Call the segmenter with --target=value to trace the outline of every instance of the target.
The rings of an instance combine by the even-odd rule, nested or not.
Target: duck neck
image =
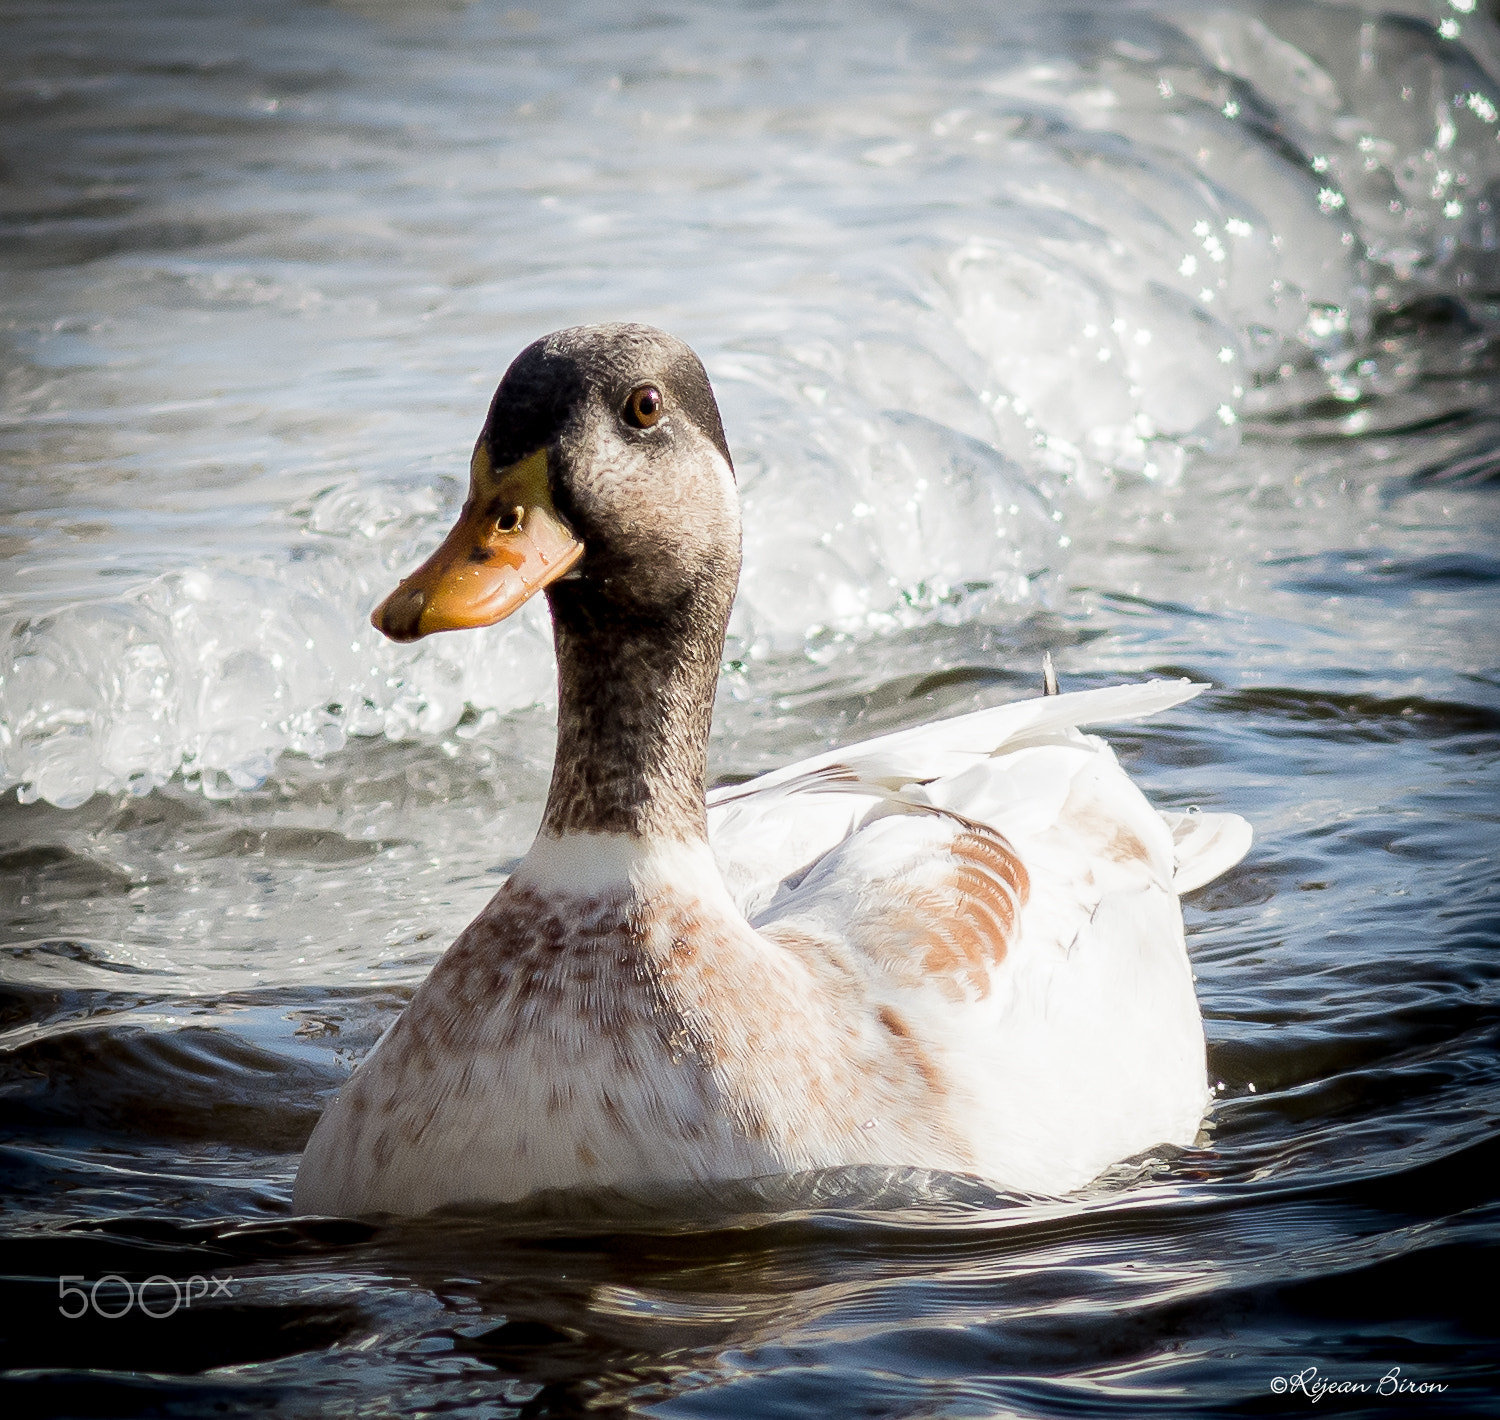
[[[729,607],[703,606],[702,598],[665,616],[645,617],[613,606],[581,580],[549,587],[558,665],[559,703],[556,757],[541,835],[556,838],[578,833],[618,833],[634,837],[707,842],[705,788],[709,731]]]

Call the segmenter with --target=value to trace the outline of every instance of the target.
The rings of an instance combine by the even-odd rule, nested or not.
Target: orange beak
[[[543,449],[496,473],[481,442],[471,461],[471,489],[458,521],[435,553],[377,606],[371,617],[372,625],[394,641],[409,642],[435,632],[488,626],[504,619],[537,592],[569,571],[583,555],[583,546],[553,506],[549,488],[547,454]]]

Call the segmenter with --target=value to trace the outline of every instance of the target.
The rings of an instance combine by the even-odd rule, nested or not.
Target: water
[[[8,1414],[220,1413],[829,1416],[1281,1413],[1310,1401],[1272,1382],[1302,1371],[1371,1388],[1320,1402],[1343,1413],[1415,1413],[1419,1399],[1377,1393],[1381,1376],[1445,1387],[1430,1414],[1494,1411],[1497,1323],[1483,1290],[1495,1252],[1500,554],[1500,35],[1483,4],[825,5],[172,4],[40,1],[4,7],[4,650],[0,654],[1,821]],[[1256,825],[1252,856],[1186,905],[1218,1103],[1199,1148],[1136,1162],[1067,1201],[1014,1199],[959,1178],[863,1175],[760,1182],[698,1198],[581,1199],[396,1225],[295,1221],[288,1200],[298,1152],[324,1101],[525,848],[539,815],[551,748],[551,654],[540,618],[398,649],[365,626],[369,606],[446,528],[493,381],[522,343],[564,323],[645,318],[693,342],[715,378],[746,503],[746,568],[717,710],[715,773],[739,776],[836,742],[1035,692],[1046,648],[1069,688],[1185,672],[1220,689],[1111,740],[1158,804],[1233,808]],[[221,1277],[171,1316],[59,1317],[58,1279]]]

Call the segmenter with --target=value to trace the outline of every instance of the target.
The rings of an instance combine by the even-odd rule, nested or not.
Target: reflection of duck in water
[[[1190,697],[1196,686],[1159,682],[1047,697],[966,715],[831,752],[704,799],[710,714],[741,552],[738,502],[720,416],[700,361],[680,342],[642,325],[563,330],[527,348],[502,380],[473,458],[471,496],[447,541],[374,614],[378,627],[397,640],[496,622],[545,587],[554,622],[561,689],[556,762],[541,832],[520,867],[443,957],[392,1030],[352,1077],[311,1136],[295,1189],[300,1211],[416,1213],[449,1202],[513,1199],[546,1187],[739,1178],[871,1162],[976,1173],[1015,1189],[1059,1193],[1086,1183],[1110,1163],[1160,1142],[1190,1143],[1208,1101],[1203,1038],[1176,894],[1209,880],[1244,854],[1250,830],[1237,816],[1158,816],[1083,723],[1147,715]]]

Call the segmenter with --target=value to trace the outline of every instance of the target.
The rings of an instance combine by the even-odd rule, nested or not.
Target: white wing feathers
[[[1153,681],[1024,700],[889,734],[805,759],[742,784],[722,788],[707,795],[710,808],[773,789],[787,789],[805,778],[814,789],[835,780],[898,788],[909,783],[924,783],[959,771],[986,757],[995,756],[1034,738],[1043,738],[1081,726],[1146,717],[1185,702],[1209,687],[1185,680]]]
[[[1250,846],[1250,825],[1234,814],[1163,813],[1171,841],[1158,822],[1149,829],[1139,820],[1146,804],[1117,767],[1105,742],[1078,732],[1081,725],[1140,718],[1176,706],[1207,687],[1181,680],[1147,682],[1025,700],[941,721],[820,754],[745,783],[714,791],[708,798],[710,838],[732,894],[749,917],[757,915],[786,880],[794,880],[872,817],[901,811],[930,813],[934,808],[991,825],[1019,847],[1057,824],[1082,767],[1118,788],[1109,795],[1112,818],[1135,819],[1134,831],[1159,849],[1162,884],[1180,893],[1202,885],[1234,865]]]

